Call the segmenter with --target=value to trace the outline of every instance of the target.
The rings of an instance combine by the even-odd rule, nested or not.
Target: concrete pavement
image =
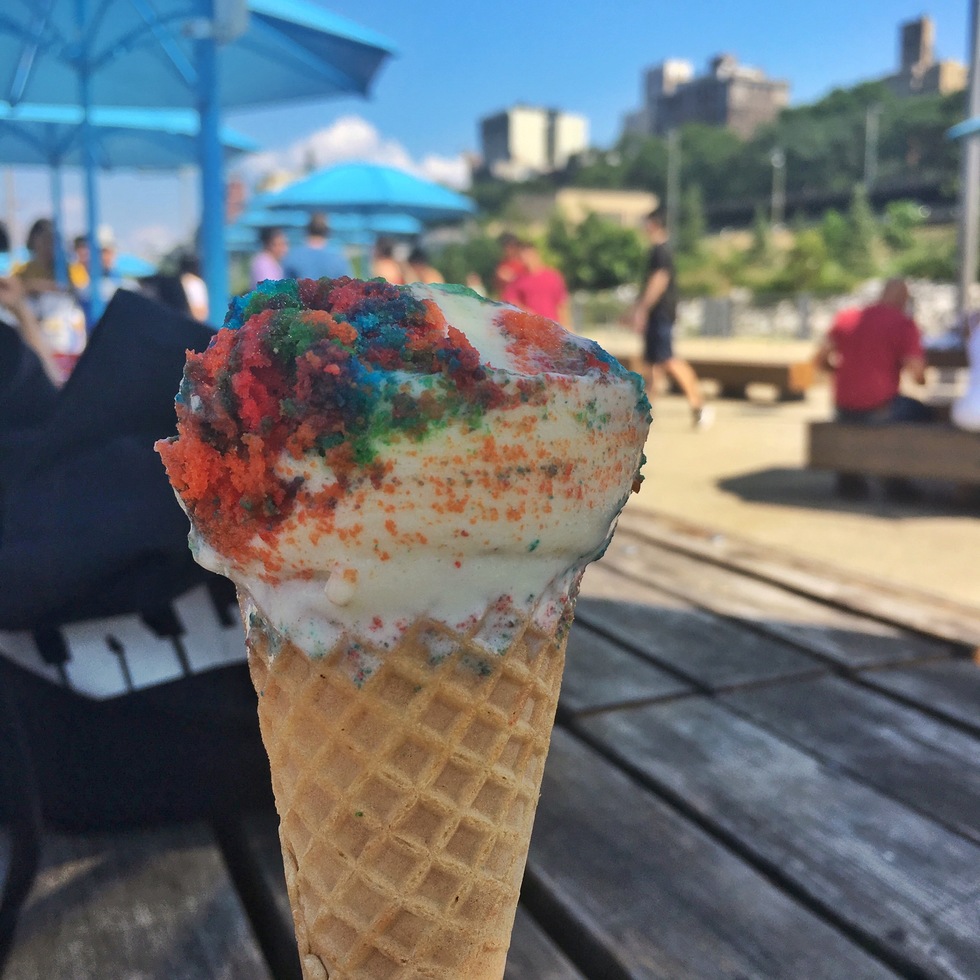
[[[805,470],[806,422],[831,417],[829,388],[824,384],[812,390],[804,402],[715,400],[716,421],[708,431],[693,431],[686,401],[672,394],[655,399],[654,420],[647,446],[646,480],[629,507],[663,513],[877,578],[901,584],[976,606],[980,617],[980,504],[959,498],[954,487],[940,484],[922,485],[926,496],[915,505],[886,502],[878,491],[868,502],[844,502],[835,496],[833,475]]]

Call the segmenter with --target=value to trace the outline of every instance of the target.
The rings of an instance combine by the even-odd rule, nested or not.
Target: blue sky
[[[839,0],[785,0],[780,5],[770,0],[605,0],[497,0],[494,4],[461,0],[329,0],[323,5],[389,37],[400,53],[379,75],[371,100],[347,99],[228,115],[226,122],[258,140],[269,152],[246,172],[294,166],[309,141],[322,164],[350,156],[386,159],[451,181],[462,173],[461,154],[478,150],[478,118],[519,101],[567,109],[589,118],[593,145],[607,146],[617,138],[624,113],[638,106],[642,69],[669,57],[686,58],[700,71],[712,55],[724,51],[791,83],[792,103],[810,102],[835,87],[886,74],[898,63],[898,23],[928,13],[936,23],[936,55],[966,61],[968,0]],[[196,186],[192,176],[157,178],[123,175],[101,178],[103,214],[127,249],[148,253],[187,233],[196,217]],[[13,216],[19,230],[48,209],[46,175],[23,170],[0,182],[0,213]],[[81,206],[79,182],[68,178],[67,232],[81,230]]]

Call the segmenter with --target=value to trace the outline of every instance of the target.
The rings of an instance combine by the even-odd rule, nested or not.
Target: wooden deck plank
[[[927,708],[933,713],[980,734],[980,664],[970,658],[941,662],[869,672],[863,676],[864,682],[881,690]]]
[[[954,651],[949,643],[926,637],[800,596],[777,586],[657,545],[633,535],[617,535],[601,561],[606,567],[665,590],[712,612],[744,621],[748,625],[767,634],[793,643],[839,666],[852,669],[948,656]]]
[[[585,980],[583,974],[577,969],[552,940],[548,937],[524,908],[519,906],[515,922],[511,945],[507,959],[504,980]]]
[[[110,977],[128,980],[272,980],[209,830],[197,826],[81,837],[47,836],[44,843],[42,869],[22,914],[4,980],[106,980]]]
[[[815,659],[783,642],[748,631],[643,583],[617,575],[601,562],[589,569],[576,610],[576,618],[589,627],[633,649],[656,665],[705,690],[720,690],[744,684],[790,677],[801,677],[821,672],[826,668]]]
[[[682,808],[784,885],[805,897],[829,919],[850,930],[904,972],[919,976],[972,980],[980,974],[980,874],[980,847],[850,778],[706,698],[700,697],[578,718],[573,725],[643,780],[672,798]]]
[[[722,700],[760,725],[788,739],[824,761],[839,766],[862,782],[874,787],[980,844],[980,741],[886,697],[839,678],[825,677],[807,681],[762,687],[724,695]],[[980,714],[980,699],[975,706]]]
[[[828,980],[893,977],[893,973],[777,888],[689,822],[563,730],[556,730],[535,826],[524,893],[539,920],[548,923],[549,932],[562,934],[563,943],[587,976],[609,980],[632,978],[667,978],[683,980],[742,977]]]
[[[655,544],[768,581],[804,596],[908,629],[971,648],[980,647],[980,609],[899,584],[879,580],[813,559],[752,541],[685,520],[628,507],[621,516],[616,541],[626,534],[642,537]]]
[[[599,709],[618,705],[640,703],[690,692],[693,687],[675,676],[660,669],[590,629],[583,623],[575,623],[570,633],[561,693],[560,710],[574,712]]]

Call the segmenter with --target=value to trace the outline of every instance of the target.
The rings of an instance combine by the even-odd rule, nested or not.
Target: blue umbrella
[[[219,133],[220,108],[266,105],[298,98],[320,99],[341,94],[366,94],[376,73],[393,50],[386,38],[302,0],[47,0],[4,0],[0,15],[0,98],[8,102],[68,103],[81,105],[85,119],[82,130],[90,236],[99,225],[94,177],[96,162],[88,111],[95,105],[193,108],[199,115],[203,253],[210,294],[219,305],[229,294],[223,238],[224,191]]]
[[[136,168],[150,170],[175,169],[196,159],[199,125],[196,114],[189,110],[132,109],[115,107],[93,107],[89,114],[89,126],[97,166],[102,169]],[[68,165],[82,165],[85,150],[82,141],[84,114],[80,106],[20,104],[13,106],[0,102],[0,163],[20,165],[41,165],[50,168],[52,201],[57,245],[61,245],[62,185],[61,167]],[[225,158],[259,149],[254,141],[225,127],[220,134]],[[56,253],[59,281],[65,281],[66,270],[63,250],[59,247]]]
[[[278,210],[250,208],[234,224],[226,229],[226,244],[229,252],[246,253],[255,251],[258,246],[258,229],[265,227],[281,227],[291,244],[298,244],[303,239],[303,230],[309,220],[309,211]],[[362,245],[371,241],[380,234],[402,237],[414,237],[422,232],[422,223],[416,219],[404,214],[381,214],[365,218],[358,215],[339,214],[328,217],[332,238],[339,243]]]
[[[287,186],[267,199],[266,206],[270,208],[322,210],[332,214],[351,214],[366,217],[382,214],[405,214],[425,223],[459,219],[473,213],[476,208],[472,200],[440,185],[392,167],[370,163],[352,163],[334,166],[314,173]]]
[[[332,236],[341,238],[352,233],[366,230],[378,234],[405,235],[418,235],[422,230],[422,222],[409,214],[389,213],[379,213],[367,216],[354,213],[329,213],[328,221]],[[273,195],[264,194],[253,200],[252,206],[238,219],[238,223],[255,228],[269,227],[294,228],[306,228],[312,211],[321,209],[291,209],[269,207]]]
[[[200,122],[192,110],[139,109],[100,106],[90,109],[89,122],[96,164],[101,170],[130,168],[160,170],[176,169],[195,160]],[[85,114],[79,105],[40,105],[21,103],[15,106],[0,102],[0,162],[13,165],[78,166],[82,164],[84,151],[81,134]],[[254,140],[225,127],[220,136],[225,158],[258,150],[259,146]]]
[[[153,275],[156,271],[157,266],[142,257],[127,253],[119,253],[115,258],[113,270],[116,275],[123,278],[136,279]]]

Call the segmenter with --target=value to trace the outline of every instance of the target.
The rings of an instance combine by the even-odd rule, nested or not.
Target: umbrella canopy
[[[340,164],[314,173],[269,196],[266,205],[271,208],[323,210],[331,214],[372,215],[398,213],[405,214],[424,222],[436,222],[463,218],[475,211],[473,200],[435,183],[391,167],[369,163]]]
[[[171,170],[195,161],[197,157],[199,126],[197,115],[190,110],[135,109],[99,106],[91,109],[89,117],[97,166],[101,169],[130,169]],[[17,165],[78,166],[83,162],[82,129],[84,114],[80,106],[20,104],[13,106],[0,102],[0,163]],[[259,149],[256,142],[226,127],[221,130],[221,144],[226,159]]]
[[[343,238],[346,234],[367,231],[377,234],[406,235],[418,235],[424,226],[420,220],[407,214],[382,212],[370,215],[342,212],[328,214],[328,223],[332,237]],[[290,209],[269,207],[269,195],[261,195],[261,204],[251,207],[238,219],[238,223],[254,228],[273,227],[304,229],[308,223],[312,212],[320,209]]]
[[[101,169],[138,168],[148,170],[171,170],[194,161],[198,153],[199,122],[196,114],[190,110],[137,109],[113,107],[92,107],[88,115],[88,134],[95,166]],[[66,281],[67,267],[61,246],[62,210],[61,166],[83,165],[86,149],[83,136],[86,123],[85,113],[80,106],[0,103],[0,163],[20,165],[44,165],[51,169],[51,192],[56,233],[56,272],[60,281]],[[225,127],[219,135],[225,159],[259,148],[254,141]]]
[[[203,87],[197,49],[202,40],[224,41],[216,71],[217,103],[224,107],[252,107],[306,97],[317,100],[335,94],[366,94],[378,69],[393,50],[388,39],[305,0],[157,0],[151,3],[126,0],[5,0],[0,18],[0,98],[10,102],[59,103],[78,99],[80,69],[88,69],[90,105],[197,108]]]
[[[113,270],[116,275],[123,278],[136,279],[153,275],[157,269],[156,265],[139,256],[128,253],[120,253],[115,258]]]
[[[965,120],[947,130],[946,137],[952,139],[958,139],[973,135],[980,131],[980,117],[974,117]]]
[[[81,105],[85,118],[82,135],[90,234],[98,227],[94,147],[88,122],[91,106],[189,107],[199,113],[203,256],[210,294],[219,305],[228,297],[228,281],[223,235],[224,186],[219,130],[221,108],[265,105],[301,98],[318,99],[345,94],[366,94],[375,75],[394,48],[382,37],[305,0],[46,0],[5,0],[0,10],[0,99],[9,102],[64,103]]]
[[[300,210],[273,210],[253,208],[245,212],[237,222],[226,229],[226,246],[230,252],[241,253],[255,252],[258,247],[258,229],[265,227],[281,227],[291,244],[299,244],[304,238],[304,229],[309,219],[309,212]],[[335,242],[346,245],[363,245],[371,243],[377,235],[388,235],[400,237],[412,237],[421,233],[423,226],[419,220],[403,214],[382,214],[366,217],[358,215],[339,214],[329,216],[330,236]]]

